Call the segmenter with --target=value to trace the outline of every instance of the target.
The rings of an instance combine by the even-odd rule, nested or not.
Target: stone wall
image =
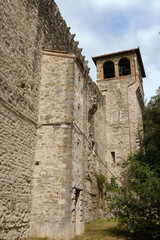
[[[63,146],[61,150],[61,143],[67,141],[68,137],[72,139],[71,125],[59,125],[60,121],[69,123],[71,119],[67,117],[71,107],[70,99],[66,100],[67,106],[62,120],[61,116],[62,110],[62,99],[61,94],[65,88],[69,87],[73,80],[66,86],[62,84],[56,83],[56,93],[57,97],[56,101],[49,103],[56,113],[56,116],[52,117],[50,109],[45,109],[46,113],[45,115],[46,119],[40,119],[37,123],[39,101],[42,101],[41,92],[39,96],[39,88],[41,80],[42,49],[59,49],[70,52],[75,53],[83,73],[87,74],[89,70],[83,56],[81,54],[82,49],[78,48],[78,42],[74,41],[74,34],[70,34],[70,29],[62,18],[57,6],[54,1],[33,0],[29,1],[28,0],[20,1],[21,0],[9,1],[6,0],[0,3],[2,11],[1,20],[0,58],[1,62],[0,69],[0,100],[1,104],[0,113],[0,129],[3,134],[1,134],[1,147],[0,151],[1,157],[1,164],[0,168],[3,185],[1,193],[1,214],[0,237],[4,239],[14,239],[27,236],[30,222],[32,181],[33,167],[34,165],[34,185],[35,187],[36,175],[42,163],[39,161],[38,150],[35,157],[35,149],[41,148],[41,144],[48,138],[49,145],[52,144],[52,138],[58,135],[57,139],[60,143],[58,159],[63,153]],[[46,131],[42,140],[41,137],[45,126],[40,125],[51,121],[59,124],[54,126],[55,131],[49,131],[54,128],[48,124],[46,127]],[[62,206],[64,203],[65,193],[61,193],[60,196],[64,194],[64,198],[58,198]],[[63,62],[62,66],[58,65],[59,75],[63,70]],[[67,166],[62,162],[62,170]],[[71,196],[67,202],[71,204]],[[38,135],[36,148],[36,134]],[[58,176],[58,171],[55,166],[55,170]],[[70,167],[68,165],[68,171],[71,171]],[[34,210],[34,203],[35,197],[32,205]],[[42,105],[40,111],[44,110]],[[54,86],[47,87],[53,89]],[[69,66],[74,64],[70,62]],[[71,184],[72,180],[68,180]],[[45,150],[45,145],[42,145]],[[35,191],[32,191],[33,196]]]
[[[75,34],[71,34],[70,29],[71,28],[67,26],[65,21],[62,17],[56,4],[53,0],[43,1],[45,0],[39,0],[38,3],[38,12],[39,28],[39,32],[42,31],[43,35],[43,48],[49,49],[53,49],[62,50],[72,53],[76,55],[83,70],[87,73],[89,72],[89,69],[87,65],[87,61],[85,61],[85,56],[82,55],[82,49],[78,47],[79,42],[74,40]],[[32,0],[33,2],[38,0]]]
[[[86,133],[88,141],[86,141],[87,146],[85,150],[85,157],[86,155],[85,162],[85,220],[91,220],[97,218],[103,215],[101,209],[100,203],[101,203],[98,191],[97,184],[97,175],[104,174],[107,178],[108,171],[106,167],[105,158],[106,132],[104,131],[105,127],[106,116],[105,107],[105,100],[94,82],[90,78],[87,83],[86,89],[87,93],[87,107],[86,120],[87,126]]]
[[[16,240],[27,236],[46,237],[67,240],[84,232],[84,221],[102,216],[96,175],[103,174],[109,178],[108,169],[113,168],[116,174],[120,174],[110,156],[110,151],[116,151],[117,159],[130,151],[131,141],[133,151],[139,144],[139,140],[142,136],[141,95],[143,96],[143,86],[138,64],[133,69],[131,77],[121,80],[98,82],[99,89],[88,75],[89,69],[78,43],[74,41],[74,34],[70,34],[70,29],[62,18],[57,6],[53,0],[22,0],[4,0],[0,5],[2,12],[2,17],[0,27],[0,63],[0,155],[1,159],[0,164],[1,189],[0,198],[0,238],[6,240]],[[98,74],[102,74],[102,69],[98,67]],[[141,136],[137,135],[139,131]]]
[[[81,235],[84,231],[84,220],[94,219],[102,215],[97,185],[96,174],[103,173],[106,175],[106,170],[104,170],[105,162],[105,133],[103,130],[105,126],[105,104],[104,99],[96,85],[92,80],[85,76],[74,55],[55,51],[43,51],[42,69],[40,90],[39,111],[37,137],[37,143],[33,181],[32,202],[31,236],[69,239],[75,235]]]
[[[20,236],[26,236],[30,221],[31,203],[32,170],[33,166],[35,146],[35,136],[36,128],[32,121],[30,121],[18,112],[14,111],[13,107],[2,102],[0,105],[0,134],[1,138],[0,143],[0,174],[1,178],[0,189],[1,189],[0,196],[0,239],[16,239]]]
[[[39,63],[40,59],[38,54],[39,50],[39,43],[37,38],[38,34],[38,24],[37,11],[36,7],[27,10],[27,1],[9,1],[5,0],[0,3],[1,12],[0,29],[1,34],[0,39],[0,126],[0,159],[0,174],[1,180],[0,207],[0,239],[18,239],[18,237],[27,235],[30,221],[31,201],[31,195],[32,177],[35,149],[36,123],[37,119],[38,99],[38,93],[40,77],[39,72],[40,65]]]
[[[38,35],[38,24],[37,11],[36,7],[30,9],[30,11],[27,10],[27,1],[8,1],[6,0],[1,2],[2,11],[1,28],[1,50],[0,54],[1,60],[0,71],[1,75],[0,79],[1,89],[1,97],[6,101],[16,108],[22,113],[36,122],[37,116],[38,90],[40,77],[39,73],[40,65],[39,63],[40,57],[38,53],[39,51],[39,39],[37,39]]]
[[[34,173],[33,179],[32,200],[31,236],[38,237],[42,237],[70,239],[74,234],[74,230],[71,224],[71,201],[72,179],[72,128],[71,124],[73,120],[73,102],[74,60],[66,58],[52,56],[43,54],[40,92],[37,138],[37,143]]]
[[[84,207],[84,173],[85,151],[85,141],[83,133],[84,133],[85,127],[85,112],[86,104],[85,97],[86,99],[85,90],[85,78],[82,71],[81,70],[77,65],[78,64],[74,63],[74,91],[73,114],[73,128],[72,151],[72,169],[73,179],[72,186],[74,193],[72,196],[72,221],[75,225],[75,234],[78,235],[82,234],[84,231],[84,220],[85,216]]]

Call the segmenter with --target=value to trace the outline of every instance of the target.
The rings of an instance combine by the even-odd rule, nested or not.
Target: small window
[[[115,163],[115,152],[111,152],[111,156],[114,163]]]
[[[78,77],[79,82],[81,79],[81,74],[79,72]]]
[[[114,78],[115,76],[115,67],[113,62],[112,61],[108,61],[104,63],[103,68],[104,78]]]
[[[119,62],[119,76],[124,76],[132,74],[131,73],[130,60],[127,58],[122,58]]]

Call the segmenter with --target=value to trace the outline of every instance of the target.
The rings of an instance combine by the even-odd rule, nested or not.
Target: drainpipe
[[[136,83],[137,81],[136,75],[136,71],[135,56],[132,61],[134,62],[134,69],[135,77],[135,81],[127,86],[127,99],[128,113],[128,118],[129,132],[129,136],[130,150],[130,155],[132,152],[132,146],[131,133],[130,116],[129,109],[130,111],[129,104],[129,87],[130,87]]]

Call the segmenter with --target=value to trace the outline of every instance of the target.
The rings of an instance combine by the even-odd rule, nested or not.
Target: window
[[[122,58],[119,62],[119,76],[123,76],[130,75],[131,74],[130,61],[128,58]]]
[[[111,152],[112,159],[115,164],[115,152]]]
[[[103,68],[104,78],[111,78],[115,77],[115,67],[113,62],[112,61],[108,61],[104,63]]]
[[[75,205],[75,224],[76,230],[75,228],[76,232],[76,235],[80,235],[80,228],[81,218],[82,212],[80,208],[80,195],[81,191],[77,189],[76,188]]]

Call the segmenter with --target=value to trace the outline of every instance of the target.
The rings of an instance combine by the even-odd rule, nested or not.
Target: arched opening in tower
[[[114,78],[115,76],[115,69],[114,62],[110,61],[106,61],[103,66],[104,79],[107,78]]]
[[[122,58],[121,60],[120,58],[119,65],[119,76],[124,76],[132,74],[131,73],[130,60],[127,58]]]

